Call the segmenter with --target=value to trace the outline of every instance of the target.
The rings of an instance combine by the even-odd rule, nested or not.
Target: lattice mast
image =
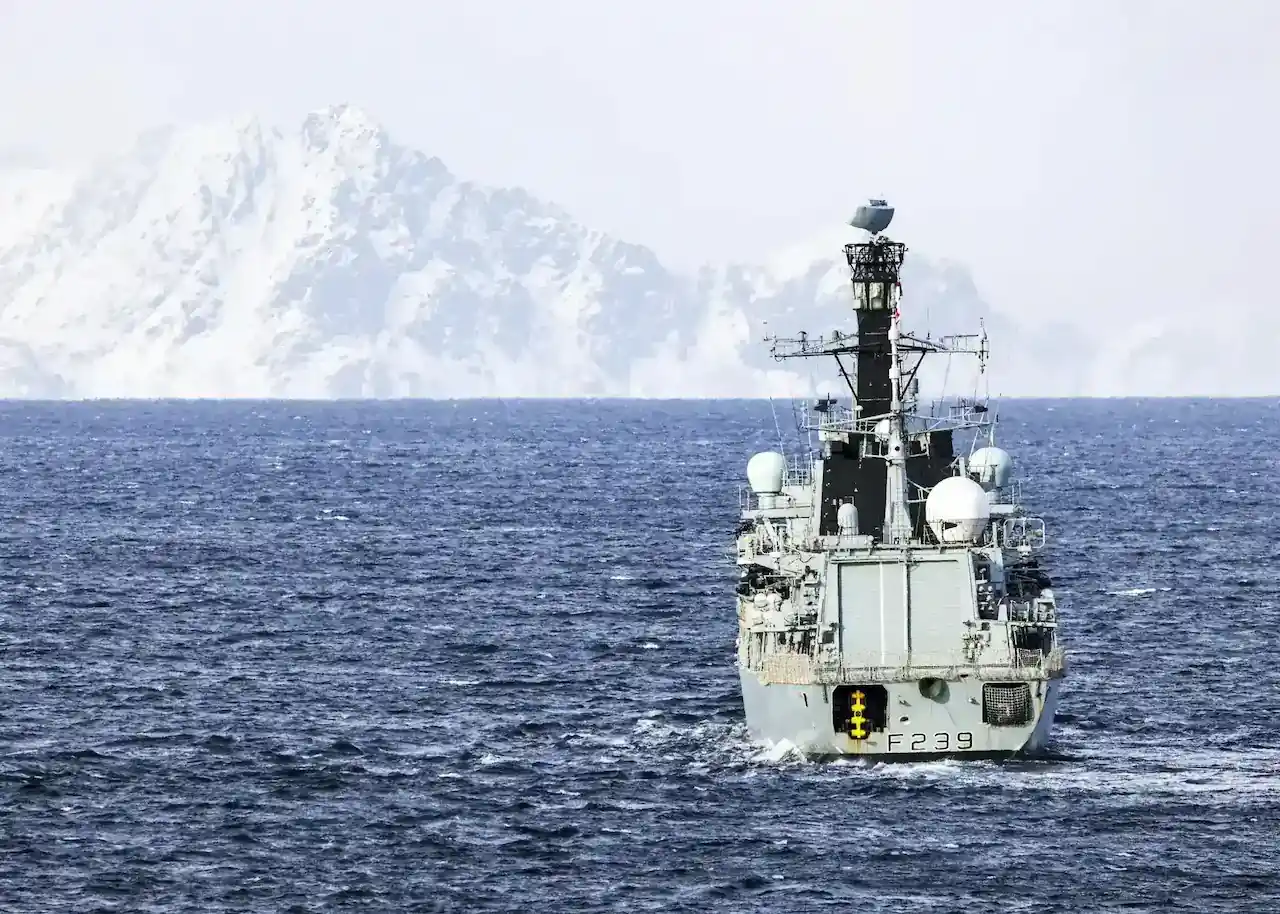
[[[899,303],[901,294],[900,271],[905,258],[906,246],[880,235],[892,219],[893,211],[883,200],[872,200],[870,205],[859,208],[850,224],[870,232],[869,242],[845,245],[845,253],[850,269],[858,336],[855,396],[855,409],[865,419],[883,416],[880,422],[887,424],[886,482],[884,538],[887,543],[905,544],[912,538],[912,525],[908,509],[908,479],[906,469],[906,435],[902,385],[903,367],[899,343],[901,337]]]

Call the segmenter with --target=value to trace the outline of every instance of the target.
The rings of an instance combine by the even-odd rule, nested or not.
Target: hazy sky
[[[491,184],[517,184],[568,208],[584,221],[653,247],[675,265],[725,258],[753,259],[843,220],[862,197],[882,192],[901,208],[896,227],[915,250],[969,264],[988,299],[1001,309],[1114,311],[1119,322],[1162,308],[1185,313],[1195,302],[1271,309],[1280,223],[1276,116],[1280,91],[1280,1],[1101,0],[976,2],[877,0],[448,0],[337,2],[333,0],[111,0],[0,2],[0,146],[75,158],[119,145],[145,126],[250,113],[290,126],[314,108],[347,100],[367,108],[396,138],[443,158],[456,174]]]

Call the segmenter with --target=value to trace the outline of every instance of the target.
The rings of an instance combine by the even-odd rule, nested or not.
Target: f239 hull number
[[[919,733],[911,734],[892,733],[888,735],[888,751],[933,752],[940,752],[971,749],[973,745],[973,733],[964,731],[953,734],[945,732],[930,734]]]

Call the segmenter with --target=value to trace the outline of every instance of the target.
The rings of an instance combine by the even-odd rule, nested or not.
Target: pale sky
[[[67,160],[117,147],[148,126],[253,114],[282,125],[297,125],[308,110],[340,102],[357,103],[383,122],[394,138],[440,157],[459,176],[495,185],[515,184],[567,208],[583,221],[654,249],[673,266],[726,258],[752,260],[842,222],[868,194],[885,194],[900,208],[895,230],[917,251],[966,263],[988,301],[1001,310],[1114,312],[1120,321],[1166,309],[1186,314],[1199,302],[1256,311],[1272,309],[1280,222],[1276,115],[1280,90],[1280,0],[915,0],[441,0],[338,2],[331,0],[44,0],[0,3],[0,146]]]

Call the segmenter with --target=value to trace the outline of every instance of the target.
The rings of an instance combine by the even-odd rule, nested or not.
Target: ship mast
[[[871,238],[868,243],[846,245],[845,252],[851,271],[859,343],[856,395],[857,405],[864,420],[875,421],[877,430],[887,439],[884,540],[889,543],[905,544],[911,539],[912,527],[907,505],[906,436],[904,417],[900,315],[898,305],[901,294],[900,271],[905,258],[906,246],[880,235],[892,217],[892,209],[886,212],[875,209],[876,205],[884,206],[883,201],[872,201],[872,207],[861,208],[851,224],[870,232]]]
[[[889,431],[887,467],[885,519],[885,541],[903,545],[911,540],[912,526],[908,508],[908,479],[906,469],[906,448],[905,417],[902,399],[902,363],[898,345],[900,333],[900,315],[895,301],[888,335],[890,350],[889,374],[891,390],[891,399],[888,417]]]
[[[843,409],[829,399],[819,401],[805,427],[817,431],[822,442],[819,529],[834,534],[838,528],[837,515],[842,504],[855,503],[858,531],[888,544],[909,545],[924,524],[921,500],[911,503],[912,486],[927,490],[952,472],[953,455],[952,431],[973,424],[967,405],[947,423],[936,418],[908,430],[906,419],[916,411],[917,373],[925,354],[974,352],[985,365],[985,335],[976,347],[965,344],[968,336],[922,338],[902,330],[898,305],[902,294],[900,275],[907,247],[882,235],[892,219],[894,209],[876,198],[858,210],[849,224],[868,233],[867,240],[844,246],[852,287],[856,334],[833,333],[816,337],[801,333],[798,338],[771,338],[773,356],[778,359],[833,357],[852,396],[851,409]]]

